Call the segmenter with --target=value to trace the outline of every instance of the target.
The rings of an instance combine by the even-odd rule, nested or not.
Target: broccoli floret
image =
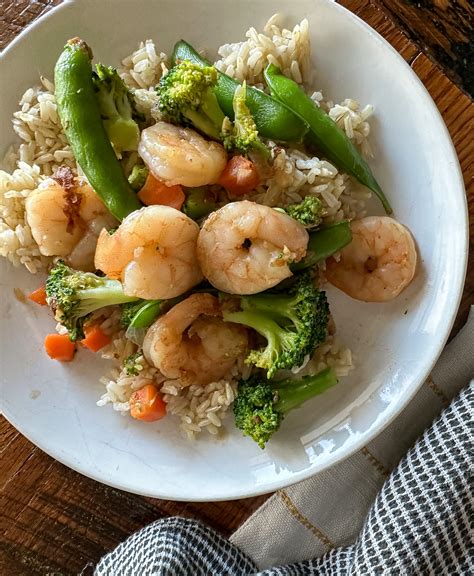
[[[142,357],[142,351],[140,350],[135,353],[128,356],[123,362],[123,369],[128,376],[137,376],[143,369],[143,365],[137,360]]]
[[[285,208],[286,213],[307,228],[313,228],[317,227],[321,224],[322,220],[326,213],[326,211],[322,203],[319,198],[312,196],[306,196],[300,203],[292,204]]]
[[[133,103],[129,91],[115,69],[112,67],[107,67],[101,64],[96,64],[96,70],[93,74],[93,81],[98,100],[103,123],[109,138],[116,152],[119,154],[126,151],[137,151],[140,137],[140,133],[138,125],[133,116]]]
[[[324,292],[317,289],[309,272],[303,272],[295,281],[289,289],[287,294],[264,293],[240,298],[240,312],[224,312],[224,320],[245,325],[255,330],[268,340],[265,348],[251,351],[246,360],[247,364],[252,364],[267,371],[267,378],[272,378],[278,369],[289,369],[301,366],[307,355],[311,355],[315,348],[326,339],[329,314],[329,306]]]
[[[278,430],[283,419],[289,411],[296,408],[314,396],[321,393],[337,383],[336,375],[330,367],[315,375],[305,376],[297,380],[288,379],[271,382],[259,375],[255,375],[248,379],[239,381],[237,393],[233,408],[236,425],[246,436],[250,436],[262,449],[274,432]]]
[[[149,169],[144,165],[137,164],[133,168],[128,178],[129,183],[133,190],[137,193],[144,186],[149,173]]]
[[[145,301],[141,300],[126,303],[121,306],[121,314],[120,321],[123,327],[129,327],[133,319],[142,307]]]
[[[226,117],[223,127],[223,142],[225,147],[230,151],[236,151],[242,154],[247,154],[252,151],[256,151],[267,157],[270,153],[269,149],[263,144],[259,138],[256,124],[246,103],[246,84],[244,80],[242,85],[238,86],[234,94],[233,100],[234,122]]]
[[[93,273],[77,271],[69,267],[62,261],[58,261],[49,274],[46,283],[47,302],[55,314],[55,319],[67,329],[72,341],[84,338],[83,324],[92,312],[107,306],[121,304],[128,302],[136,301],[137,297],[125,296],[122,285],[118,280],[111,280],[105,277],[100,277]]]
[[[211,66],[202,67],[189,61],[184,60],[169,70],[161,79],[157,87],[157,91],[159,98],[159,108],[168,121],[182,125],[191,124],[200,131],[211,138],[217,140],[221,140],[222,128],[225,116],[219,105],[213,89],[217,81],[217,70]]]

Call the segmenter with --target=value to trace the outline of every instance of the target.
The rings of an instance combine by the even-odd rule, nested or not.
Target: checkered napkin
[[[180,518],[160,520],[142,529],[101,559],[94,572],[95,576],[142,576],[155,575],[178,576],[242,576],[256,574],[267,576],[312,575],[324,576],[375,575],[466,575],[474,573],[473,537],[474,511],[473,479],[474,433],[474,309],[472,309],[466,326],[446,348],[431,375],[407,408],[382,434],[355,455],[325,472],[275,494],[228,540],[196,521]],[[428,425],[424,433],[407,453],[408,449]],[[433,419],[444,408],[442,414],[429,426]],[[464,386],[463,391],[450,403]]]

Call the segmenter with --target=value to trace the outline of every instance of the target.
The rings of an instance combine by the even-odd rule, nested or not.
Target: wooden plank
[[[401,30],[436,63],[441,67],[447,76],[472,97],[474,93],[474,4],[468,0],[389,0],[373,0],[375,4],[381,8],[395,24]]]
[[[4,420],[0,420],[0,435],[3,451],[0,472],[0,483],[3,488],[1,506],[3,516],[0,528],[0,574],[7,576],[30,576],[50,574],[72,575],[79,573],[88,562],[96,562],[101,555],[127,537],[130,533],[159,518],[171,515],[180,515],[199,519],[227,535],[240,525],[266,498],[265,496],[237,501],[210,503],[181,503],[144,498],[107,487],[82,476],[48,457],[18,433]],[[451,134],[459,156],[465,179],[471,216],[474,221],[474,207],[472,138],[469,133],[469,122],[472,118],[472,107],[467,97],[425,56],[421,54],[418,46],[407,38],[406,31],[411,21],[401,22],[406,32],[394,24],[395,19],[391,7],[402,5],[402,0],[376,0],[376,7],[367,0],[343,0],[343,4],[376,29],[403,55],[427,87],[440,110]],[[31,2],[24,0],[0,0],[0,46],[5,46],[26,24],[43,11],[61,0],[38,0]],[[467,281],[460,312],[455,329],[459,328],[470,304],[474,302],[474,271]],[[473,262],[474,250],[471,245],[471,270],[474,270]],[[471,238],[474,237],[473,224],[471,220]],[[450,0],[436,0],[445,3]]]
[[[0,50],[3,50],[11,40],[17,36],[28,24],[53,7],[60,4],[63,0],[36,0],[33,2],[29,0],[0,0]]]

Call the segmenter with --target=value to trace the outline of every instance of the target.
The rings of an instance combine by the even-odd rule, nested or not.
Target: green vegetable
[[[201,132],[213,139],[220,140],[222,136],[222,127],[225,117],[220,107],[213,89],[217,81],[217,70],[211,66],[203,67],[189,61],[183,61],[171,68],[161,79],[157,87],[157,93],[159,97],[159,109],[169,121],[181,125],[190,123]]]
[[[265,71],[265,78],[273,96],[290,108],[303,121],[309,126],[310,130],[308,137],[309,142],[317,146],[325,155],[332,162],[338,167],[354,177],[361,183],[373,191],[380,200],[387,214],[392,213],[392,208],[372,173],[370,167],[360,154],[355,146],[347,136],[325,112],[316,105],[297,83],[283,75],[277,66],[270,64]]]
[[[345,220],[337,223],[329,225],[316,231],[310,233],[307,249],[307,253],[303,260],[297,263],[291,265],[292,271],[297,271],[312,267],[323,260],[334,254],[352,241],[352,235],[349,223]]]
[[[328,368],[315,375],[305,376],[298,380],[288,379],[271,382],[258,375],[253,376],[247,380],[241,380],[238,385],[237,394],[233,408],[236,427],[240,429],[246,436],[250,436],[262,449],[272,435],[278,430],[283,419],[288,412],[298,407],[308,400],[338,383],[334,370]]]
[[[203,187],[190,188],[185,189],[186,199],[182,208],[183,212],[189,217],[194,220],[199,220],[213,211],[217,208],[216,197],[214,193],[208,188],[203,186]]]
[[[128,182],[134,191],[137,192],[143,187],[145,183],[149,173],[149,169],[145,165],[141,165],[137,164],[133,168],[128,178]]]
[[[181,301],[184,297],[181,296],[166,300],[140,300],[122,304],[121,323],[124,327],[136,329],[148,328],[163,311],[163,308],[169,309],[177,303]]]
[[[122,306],[121,322],[124,327],[145,328],[151,325],[160,313],[163,305],[164,301],[160,300],[139,300],[141,301],[128,303]]]
[[[55,315],[55,319],[67,329],[71,340],[84,339],[83,324],[92,312],[107,306],[136,301],[137,297],[125,296],[122,285],[119,281],[97,276],[96,274],[73,270],[60,260],[51,270],[46,281],[46,290],[47,302]]]
[[[312,354],[315,348],[326,339],[329,314],[329,308],[325,293],[317,289],[310,274],[306,272],[296,277],[287,294],[264,293],[240,297],[240,311],[223,313],[224,320],[241,324],[254,329],[268,341],[263,349],[252,350],[245,361],[266,370],[268,379],[272,378],[279,369],[290,369],[303,365],[306,356]]]
[[[127,151],[137,151],[140,137],[140,133],[138,125],[132,117],[133,109],[131,95],[116,70],[112,67],[107,67],[101,64],[96,64],[96,69],[92,77],[94,86],[99,104],[101,117],[105,128],[113,147],[118,154]]]
[[[301,202],[287,206],[284,211],[290,216],[307,228],[313,228],[320,225],[326,212],[324,206],[319,198],[312,196],[306,196]]]
[[[138,360],[142,355],[142,351],[139,350],[135,353],[128,356],[123,362],[123,368],[125,372],[128,376],[137,376],[143,368],[143,366]]]
[[[99,104],[93,84],[91,63],[92,55],[90,49],[84,41],[77,38],[68,41],[55,66],[55,93],[60,120],[77,161],[93,188],[113,215],[120,220],[141,206],[124,174],[110,142],[102,121]]]
[[[226,118],[223,125],[223,142],[225,147],[230,151],[236,151],[241,154],[247,154],[252,151],[258,152],[267,158],[270,156],[270,150],[259,140],[258,131],[255,122],[246,103],[246,97],[247,89],[245,80],[242,85],[238,86],[234,94],[233,104],[234,118],[233,122]]]
[[[262,91],[248,86],[246,97],[246,103],[254,120],[260,136],[274,140],[288,142],[298,142],[302,140],[307,131],[307,125],[287,107]],[[232,120],[234,119],[234,95],[239,83],[223,73],[218,72],[217,84],[214,91],[222,111]],[[175,45],[172,57],[173,64],[183,61],[188,60],[203,67],[211,65],[208,61],[201,57],[195,49],[185,41],[181,40]]]

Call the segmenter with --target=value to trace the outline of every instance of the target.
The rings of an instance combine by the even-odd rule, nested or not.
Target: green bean
[[[308,125],[310,129],[307,137],[310,143],[315,145],[322,151],[324,155],[340,169],[353,176],[361,183],[373,191],[380,200],[387,214],[392,213],[392,208],[372,173],[370,167],[362,157],[353,143],[329,116],[313,102],[309,96],[292,80],[281,74],[279,68],[271,64],[266,69],[264,75],[272,95],[286,105]]]
[[[117,159],[102,122],[98,102],[93,88],[91,63],[92,57],[91,50],[83,40],[75,38],[68,41],[55,66],[55,94],[61,123],[77,161],[93,188],[108,209],[117,219],[121,220],[130,213],[142,207],[128,182]]]
[[[259,134],[263,137],[278,141],[293,142],[298,142],[302,140],[307,131],[307,125],[287,107],[262,91],[247,86],[246,103],[256,124]],[[218,80],[214,91],[222,111],[230,118],[234,119],[233,100],[235,91],[239,85],[239,83],[223,73],[218,72]],[[180,61],[187,60],[202,66],[208,66],[212,64],[199,55],[197,51],[182,39],[175,45],[172,57],[173,65]]]

